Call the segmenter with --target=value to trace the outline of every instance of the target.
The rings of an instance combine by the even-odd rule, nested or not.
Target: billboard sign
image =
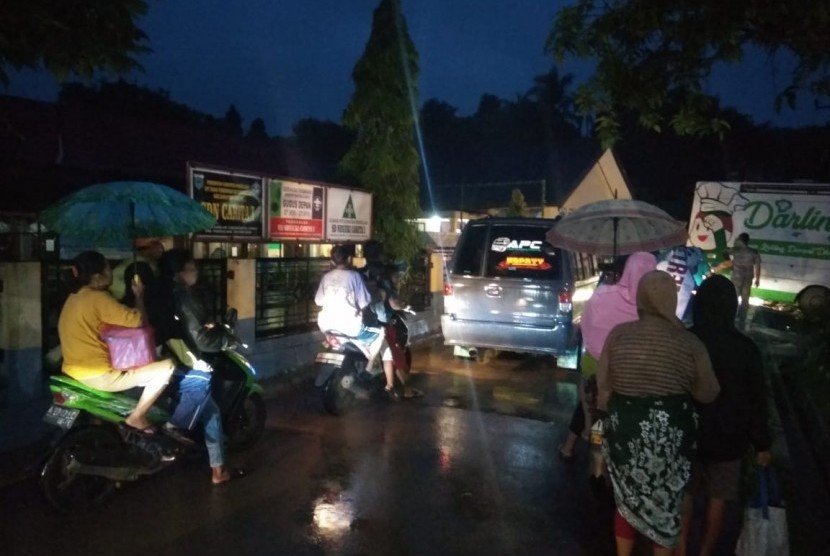
[[[197,234],[204,237],[251,239],[259,239],[264,238],[263,177],[221,170],[196,167],[189,167],[188,183],[191,196],[217,219],[217,224],[211,229]]]
[[[292,239],[313,240],[323,240],[323,234],[325,198],[325,190],[323,186],[307,184],[277,179],[268,179],[270,211],[269,224],[269,237],[273,240],[288,240]]]
[[[326,239],[333,242],[361,242],[369,240],[371,236],[372,197],[371,194],[361,191],[329,187],[327,194],[326,227]]]

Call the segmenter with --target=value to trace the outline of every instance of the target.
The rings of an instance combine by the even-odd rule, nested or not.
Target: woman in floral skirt
[[[617,509],[614,526],[618,556],[629,556],[632,550],[636,531],[653,541],[655,556],[670,555],[679,538],[681,505],[686,485],[690,479],[691,459],[695,448],[697,420],[693,400],[705,403],[713,401],[719,390],[706,349],[696,337],[685,329],[676,317],[676,286],[670,275],[661,271],[651,271],[644,275],[637,290],[638,320],[616,326],[608,336],[600,358],[598,370],[598,407],[608,412],[603,450],[612,484]]]

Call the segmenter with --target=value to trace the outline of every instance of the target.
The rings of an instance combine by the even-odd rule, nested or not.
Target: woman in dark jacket
[[[738,331],[734,323],[738,305],[735,287],[726,277],[715,275],[704,281],[694,299],[694,326],[691,330],[706,347],[721,390],[714,402],[698,405],[699,417],[698,452],[693,472],[692,493],[703,492],[707,498],[706,515],[700,556],[710,556],[715,549],[723,522],[726,502],[738,498],[742,459],[751,447],[756,453],[757,464],[764,466],[769,464],[771,439],[766,408],[767,399],[760,351],[752,340]],[[691,521],[693,497],[688,495],[684,505],[683,532],[676,554],[682,556],[686,554],[686,539]]]
[[[180,386],[182,398],[169,422],[179,429],[190,429],[198,423],[203,431],[212,473],[211,481],[215,485],[223,484],[235,477],[243,477],[244,470],[225,467],[224,438],[220,410],[210,395],[209,390],[212,368],[202,359],[205,353],[218,352],[227,344],[227,336],[223,328],[210,323],[206,312],[191,290],[198,277],[198,270],[191,254],[187,250],[177,249],[163,253],[160,263],[159,297],[156,310],[162,313],[157,325],[157,332],[176,357],[188,370]]]

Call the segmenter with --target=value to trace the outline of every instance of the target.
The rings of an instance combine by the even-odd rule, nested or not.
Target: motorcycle
[[[93,389],[65,375],[52,375],[50,381],[53,403],[44,416],[44,421],[62,429],[41,472],[40,483],[43,493],[55,508],[66,511],[97,505],[104,501],[121,482],[130,481],[159,472],[191,452],[196,444],[185,444],[161,432],[148,436],[124,426],[124,418],[134,410],[137,399],[124,392],[106,392]],[[204,358],[212,367],[211,392],[222,414],[227,449],[237,451],[251,448],[260,439],[265,427],[266,413],[262,387],[255,382],[256,370],[237,349],[248,347],[234,334],[235,312],[231,312],[224,326],[230,341],[227,347],[218,353],[204,354]],[[173,392],[165,393],[147,415],[153,425],[166,423],[175,401]]]
[[[380,356],[375,358],[375,364],[369,369],[367,353],[353,338],[330,331],[325,334],[323,350],[318,353],[315,359],[316,373],[315,386],[320,389],[323,405],[326,411],[333,415],[343,415],[351,409],[357,399],[368,399],[381,392],[386,384]],[[387,344],[392,352],[395,368],[407,372],[411,364],[411,352],[409,342],[409,333],[405,313],[415,314],[410,307],[397,310],[392,309],[386,305],[388,319],[381,329]]]

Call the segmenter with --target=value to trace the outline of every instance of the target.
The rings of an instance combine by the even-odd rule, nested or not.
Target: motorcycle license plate
[[[60,427],[67,430],[71,428],[81,411],[77,409],[68,408],[56,405],[52,405],[43,417],[44,422]]]

